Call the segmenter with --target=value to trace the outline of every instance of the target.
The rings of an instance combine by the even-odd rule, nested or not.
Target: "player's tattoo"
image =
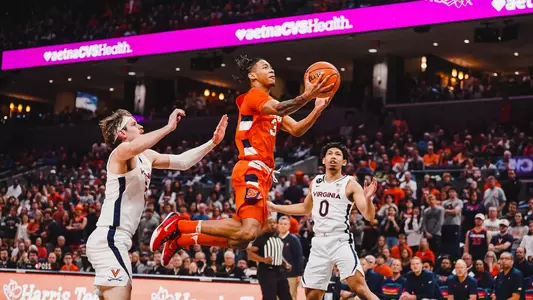
[[[278,103],[276,107],[277,114],[280,116],[284,116],[289,115],[295,112],[305,105],[308,102],[301,96],[297,96],[296,98]]]

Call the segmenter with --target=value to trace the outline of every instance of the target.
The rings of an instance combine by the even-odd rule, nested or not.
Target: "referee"
[[[263,300],[292,300],[290,293],[288,281],[286,277],[285,269],[289,270],[293,267],[283,259],[283,242],[277,230],[277,222],[273,217],[269,217],[266,227],[262,235],[257,238],[248,249],[248,258],[259,263],[257,275],[263,296]]]

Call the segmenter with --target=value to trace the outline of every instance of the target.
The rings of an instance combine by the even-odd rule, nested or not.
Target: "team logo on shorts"
[[[108,276],[108,281],[117,281],[121,282],[122,280],[122,276],[119,276],[120,270],[121,269],[111,269],[111,272],[112,276]]]
[[[246,189],[246,194],[245,199],[246,201],[255,200],[259,200],[263,199],[263,198],[260,192],[255,189],[249,188]]]

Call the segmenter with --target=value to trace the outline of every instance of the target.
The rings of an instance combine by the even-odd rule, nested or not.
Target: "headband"
[[[117,128],[115,135],[114,142],[117,140],[119,131],[123,130],[127,125],[130,120],[132,120],[134,119],[130,116],[123,116],[121,122]]]

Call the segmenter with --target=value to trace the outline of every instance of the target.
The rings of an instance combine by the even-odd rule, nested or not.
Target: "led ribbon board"
[[[193,29],[102,40],[9,51],[4,52],[2,58],[2,70],[17,69],[123,58],[137,56],[153,55],[234,46],[238,46],[349,34],[435,24],[528,14],[533,12],[533,0],[426,0],[324,13],[315,14]]]

